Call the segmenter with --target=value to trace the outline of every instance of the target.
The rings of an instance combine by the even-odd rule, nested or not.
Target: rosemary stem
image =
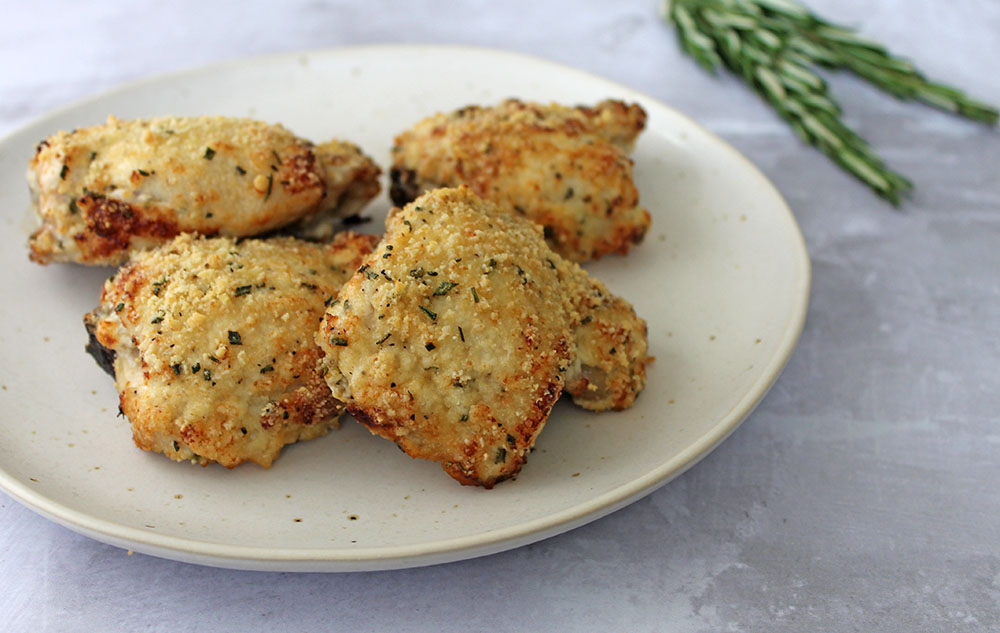
[[[891,95],[904,100],[913,100],[990,126],[998,123],[998,108],[969,97],[956,88],[928,80],[911,62],[893,55],[881,44],[858,35],[854,30],[828,22],[793,0],[665,0],[663,14],[675,25],[681,49],[711,73],[722,65],[739,75],[786,120],[803,141],[813,145],[896,207],[914,184],[888,167],[871,149],[865,140],[841,121],[841,109],[822,78],[815,72],[817,67],[848,70]]]

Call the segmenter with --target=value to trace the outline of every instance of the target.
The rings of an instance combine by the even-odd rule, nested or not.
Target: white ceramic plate
[[[649,493],[690,467],[732,432],[772,385],[798,340],[808,303],[809,261],[801,235],[787,206],[769,182],[731,147],[665,105],[612,82],[545,61],[494,50],[428,46],[379,46],[287,55],[229,63],[136,83],[45,117],[0,142],[0,201],[6,229],[2,232],[0,334],[5,359],[0,368],[0,488],[44,516],[98,540],[158,556],[204,564],[245,569],[339,571],[399,568],[470,558],[540,540],[601,517]],[[225,114],[281,122],[300,135],[319,141],[332,137],[351,139],[386,166],[393,136],[428,114],[473,103],[492,103],[509,96],[580,104],[611,97],[641,102],[650,117],[634,153],[638,187],[654,221],[645,242],[626,257],[610,257],[587,268],[614,291],[630,300],[649,324],[650,349],[655,356],[646,390],[632,410],[592,415],[565,403],[558,404],[520,476],[489,491],[458,485],[434,463],[413,460],[349,419],[326,438],[289,447],[269,471],[248,464],[232,471],[177,463],[133,447],[128,422],[117,416],[117,397],[111,381],[85,353],[81,316],[95,305],[107,269],[29,264],[25,243],[31,224],[24,170],[37,142],[54,131],[101,123],[110,112],[122,118],[161,115]],[[378,232],[388,204],[384,196],[367,211],[377,219],[365,228]]]

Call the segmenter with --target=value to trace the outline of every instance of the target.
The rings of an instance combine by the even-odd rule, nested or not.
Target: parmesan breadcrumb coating
[[[644,236],[650,224],[650,214],[640,206],[629,155],[636,137],[645,125],[646,114],[638,104],[627,105],[619,101],[604,101],[593,107],[532,104],[511,99],[493,107],[469,106],[449,114],[436,114],[396,137],[393,153],[391,199],[401,206],[433,188],[465,184],[509,213],[526,216],[544,227],[546,239],[554,250],[570,260],[584,262],[611,253],[625,253]]]
[[[208,235],[255,236],[320,214],[351,213],[379,192],[379,168],[354,145],[336,140],[318,146],[295,136],[284,127],[246,119],[218,117],[181,118],[171,117],[124,121],[111,116],[105,124],[52,135],[41,142],[29,164],[28,179],[35,206],[43,224],[30,238],[31,259],[42,264],[57,261],[109,266],[124,262],[130,251],[150,248],[186,231]]]
[[[248,460],[268,468],[285,444],[321,436],[336,424],[344,405],[334,398],[316,368],[321,351],[314,343],[315,333],[326,306],[374,245],[378,238],[348,232],[339,234],[331,245],[319,245],[289,238],[266,240],[196,237],[187,233],[153,250],[137,253],[104,287],[99,307],[84,318],[93,339],[89,351],[114,374],[122,411],[132,423],[135,445],[145,450],[161,452],[175,460],[191,460],[204,465],[214,461],[231,468]]]
[[[540,226],[508,214],[463,187],[429,192],[389,218],[385,237],[342,289],[336,302],[329,307],[316,340],[325,353],[321,369],[335,396],[374,433],[393,440],[410,456],[438,461],[459,482],[489,487],[518,473],[560,393],[567,389],[579,405],[595,410],[628,408],[644,386],[647,357],[646,325],[625,301],[616,297],[574,263],[555,254],[546,244]]]

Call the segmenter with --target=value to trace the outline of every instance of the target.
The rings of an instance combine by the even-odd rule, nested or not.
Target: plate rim
[[[791,320],[758,379],[745,392],[738,402],[706,433],[669,460],[644,475],[575,506],[527,522],[450,539],[389,547],[353,548],[282,548],[227,544],[144,531],[79,511],[46,497],[12,475],[0,463],[0,489],[30,510],[78,533],[112,545],[173,560],[230,568],[281,571],[357,571],[406,568],[455,561],[496,553],[548,538],[599,519],[653,492],[691,468],[733,433],[766,395],[786,365],[800,339],[808,311],[812,279],[811,264],[803,234],[785,198],[761,170],[725,140],[675,108],[654,97],[595,73],[531,54],[492,47],[457,44],[384,43],[296,50],[242,57],[178,69],[126,82],[30,118],[0,138],[1,146],[29,129],[99,101],[151,85],[198,73],[219,72],[257,62],[271,63],[311,55],[336,55],[388,51],[468,53],[516,60],[555,72],[570,73],[614,87],[622,97],[654,104],[705,136],[734,159],[773,194],[792,230],[794,258],[800,271],[799,285],[792,290],[795,305]]]

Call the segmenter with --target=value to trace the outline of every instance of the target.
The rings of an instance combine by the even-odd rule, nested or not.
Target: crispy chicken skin
[[[422,193],[438,187],[465,184],[506,211],[525,216],[542,225],[550,246],[564,257],[581,263],[611,253],[625,253],[643,238],[651,222],[649,212],[640,206],[629,154],[638,133],[644,128],[646,115],[640,105],[607,100],[593,107],[532,104],[510,99],[494,107],[469,106],[448,114],[437,114],[422,121],[397,137],[392,151],[391,196],[396,205],[404,205]]]
[[[316,366],[322,353],[313,340],[325,307],[378,240],[375,236],[339,233],[332,244],[321,245],[288,238],[266,240],[198,237],[186,233],[152,250],[137,253],[104,287],[99,307],[84,319],[93,340],[88,348],[105,368],[112,367],[122,411],[131,420],[135,445],[145,450],[160,452],[175,460],[190,460],[205,465],[214,461],[231,468],[248,460],[268,468],[285,444],[319,437],[336,425],[344,405],[333,397]]]
[[[316,340],[325,353],[321,369],[334,394],[372,432],[392,440],[413,457],[435,460],[457,481],[488,487],[518,473],[559,395],[566,389],[581,406],[594,410],[628,408],[645,384],[646,326],[628,304],[547,246],[540,226],[504,212],[465,187],[431,191],[388,218],[386,236],[339,293],[338,300],[329,307]]]
[[[258,235],[320,214],[350,213],[379,192],[379,168],[354,145],[336,140],[316,146],[281,127],[251,120],[220,117],[178,118],[172,117],[125,121],[111,116],[105,124],[53,135],[39,143],[27,173],[34,204],[43,224],[29,239],[30,259],[43,265],[52,261],[114,266],[125,261],[130,251],[146,249],[165,242],[182,232],[230,236]]]

